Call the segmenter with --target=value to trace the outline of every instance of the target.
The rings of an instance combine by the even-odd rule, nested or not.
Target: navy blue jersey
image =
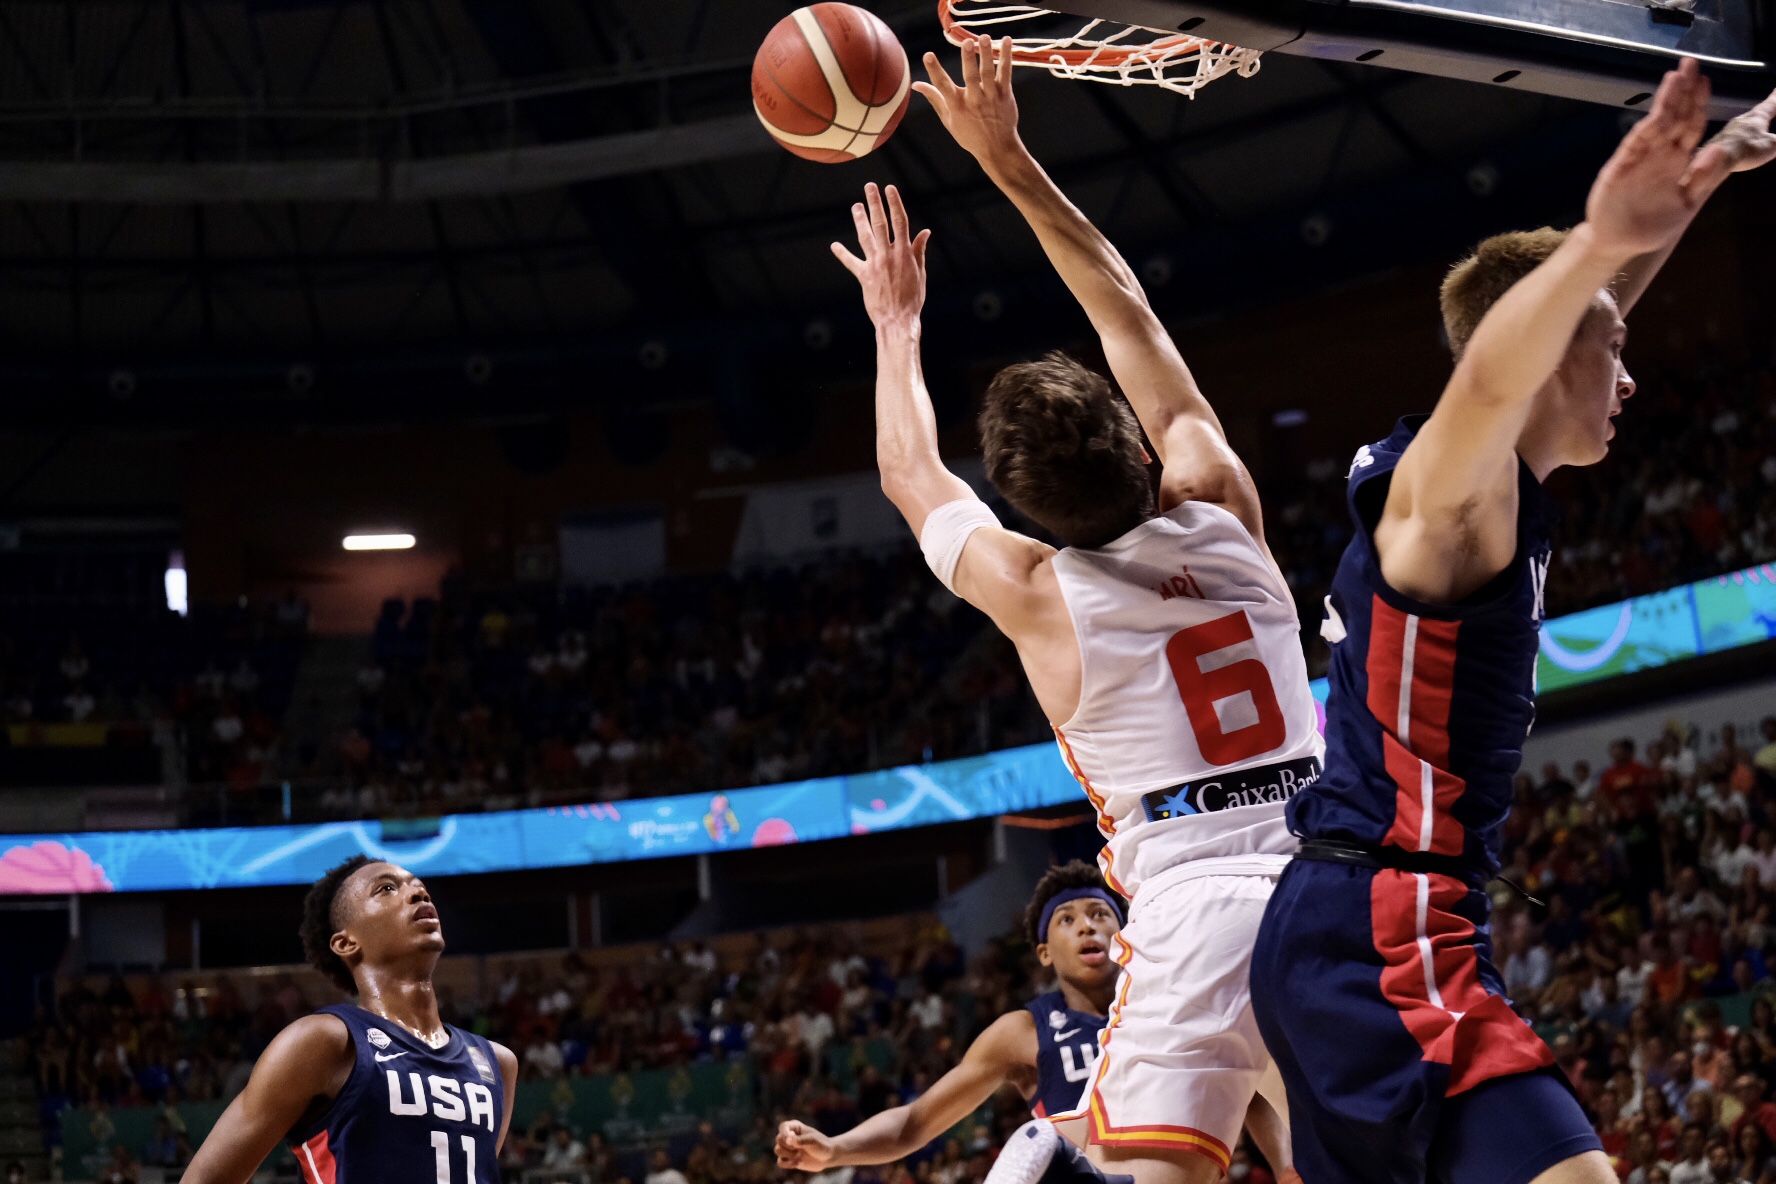
[[[433,1050],[402,1027],[352,1004],[322,1007],[319,1013],[336,1016],[348,1026],[355,1053],[354,1067],[340,1091],[320,1119],[291,1130],[289,1138],[305,1184],[496,1184],[500,1179],[497,1150],[500,1121],[504,1111],[504,1080],[491,1044],[486,1039],[448,1025],[449,1042]]]
[[[1531,471],[1519,460],[1519,503],[1516,557],[1491,583],[1455,606],[1424,605],[1387,586],[1371,534],[1382,513],[1391,474],[1425,417],[1402,419],[1387,439],[1360,449],[1349,473],[1347,501],[1356,529],[1334,575],[1323,632],[1332,644],[1324,774],[1287,804],[1288,825],[1303,838],[1336,839],[1462,859],[1487,877],[1497,869],[1501,829],[1512,800],[1512,784],[1534,716],[1535,665],[1549,553],[1550,504]]]
[[[1103,1016],[1068,1008],[1062,991],[1056,990],[1039,995],[1025,1004],[1035,1020],[1037,1047],[1037,1083],[1034,1093],[1027,1099],[1035,1116],[1044,1117],[1071,1111],[1078,1106],[1100,1055],[1099,1034],[1105,1023]]]

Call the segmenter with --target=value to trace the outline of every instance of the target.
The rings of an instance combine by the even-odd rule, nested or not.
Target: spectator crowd
[[[0,628],[0,714],[8,724],[98,721],[152,730],[173,747],[190,804],[181,820],[196,823],[430,814],[710,791],[969,755],[1049,737],[1011,646],[976,612],[942,590],[910,544],[889,554],[834,554],[796,565],[593,588],[517,583],[484,585],[452,572],[435,597],[384,605],[342,731],[285,738],[284,719],[306,630],[306,607],[292,595],[267,606],[194,607],[188,619],[151,605],[100,610],[76,597],[38,595]],[[1694,370],[1643,376],[1606,465],[1556,474],[1552,490],[1564,509],[1547,608],[1555,615],[1776,558],[1776,374],[1766,367],[1720,360]],[[1321,598],[1351,530],[1343,493],[1346,459],[1323,456],[1261,476],[1270,542],[1296,594],[1310,666],[1323,667],[1326,650],[1317,637]]]
[[[666,579],[619,589],[477,588],[453,575],[435,599],[387,604],[375,628],[372,660],[358,673],[359,709],[351,731],[316,766],[336,782],[310,805],[318,817],[495,808],[723,789],[960,756],[1048,738],[1049,730],[1026,686],[1014,650],[979,614],[941,590],[911,545],[884,556],[842,556],[769,571]],[[1554,616],[1776,557],[1776,373],[1723,363],[1716,370],[1653,376],[1635,398],[1607,465],[1557,474],[1553,492],[1563,505],[1560,552],[1547,594]],[[1326,651],[1317,638],[1321,599],[1350,532],[1342,459],[1326,458],[1263,481],[1271,543],[1297,595],[1309,663],[1322,667]]]
[[[230,815],[228,790],[239,796],[259,787],[276,772],[283,722],[307,632],[308,608],[294,593],[274,602],[192,606],[187,615],[138,597],[26,596],[30,581],[14,567],[61,573],[55,564],[19,564],[1,573],[9,580],[0,602],[7,611],[0,625],[0,723],[19,730],[23,740],[59,725],[82,725],[101,730],[117,762],[98,773],[99,783],[138,784],[162,781],[171,757],[175,780],[216,789],[218,793],[194,796],[188,822],[215,822]],[[59,780],[33,768],[24,784]],[[234,803],[235,817],[252,813],[246,803]],[[90,748],[92,741],[68,741],[69,749]],[[90,774],[100,767],[87,763],[79,769]],[[132,750],[148,754],[132,762]]]
[[[1603,761],[1524,772],[1507,834],[1505,875],[1546,904],[1535,906],[1500,881],[1495,887],[1495,959],[1520,1009],[1550,1045],[1630,1184],[1776,1183],[1776,990],[1776,716],[1751,737],[1726,724],[1710,734],[1675,725],[1643,746],[1624,738]],[[440,992],[447,1016],[513,1047],[526,1080],[552,1082],[721,1060],[747,1067],[756,1122],[740,1130],[707,1127],[672,1150],[688,1184],[774,1179],[768,1147],[777,1118],[798,1115],[831,1132],[926,1090],[988,1022],[1035,992],[1038,976],[1027,945],[1013,934],[968,958],[939,926],[910,919],[897,942],[865,952],[839,926],[774,941],[761,936],[745,956],[723,961],[705,944],[674,945],[616,968],[595,967],[578,957],[493,963],[473,998]],[[259,977],[249,992],[225,977],[212,991],[180,986],[77,988],[39,1018],[30,1038],[32,1062],[49,1109],[82,1102],[85,1122],[119,1104],[161,1106],[165,1123],[141,1156],[184,1155],[180,1101],[229,1097],[242,1086],[255,1055],[279,1028],[314,1005],[295,977]],[[909,1163],[859,1177],[894,1184],[955,1184],[974,1179],[1019,1115],[1015,1098],[1007,1100]],[[601,1182],[636,1176],[597,1131],[575,1130],[545,1113],[512,1135],[507,1166],[569,1169]]]

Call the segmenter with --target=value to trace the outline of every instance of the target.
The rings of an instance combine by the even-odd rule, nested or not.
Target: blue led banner
[[[256,827],[0,836],[0,894],[47,894],[241,887],[309,883],[339,861],[360,852],[401,863],[419,874],[431,876],[567,866],[699,854],[812,841],[981,817],[1075,800],[1079,793],[1051,745],[1035,745],[952,762],[730,791],[577,806],[444,816],[435,820],[367,821]]]
[[[1722,576],[1553,619],[1543,624],[1537,667],[1538,690],[1543,693],[1570,688],[1695,657],[1776,639],[1776,564],[1764,564]],[[1312,683],[1314,695],[1323,705],[1329,691],[1324,678]]]
[[[934,764],[902,767],[873,774],[843,778],[852,833],[862,834],[990,816],[1085,800],[1053,744],[1044,743]]]
[[[688,855],[820,840],[986,817],[1078,801],[1080,793],[1051,744],[1039,744],[959,760],[747,789],[591,805],[445,816],[435,820],[126,832],[0,835],[0,895],[199,889],[307,883],[344,858],[363,852],[430,876],[569,866]],[[1776,563],[1556,619],[1545,624],[1538,673],[1542,691],[1563,689],[1692,657],[1776,638]],[[1313,689],[1322,703],[1327,692],[1322,678]]]
[[[1776,638],[1776,563],[1764,565],[1547,621],[1543,626],[1538,664],[1538,688],[1543,692],[1564,689]]]

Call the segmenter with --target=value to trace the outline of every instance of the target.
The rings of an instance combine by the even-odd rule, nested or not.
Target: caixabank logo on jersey
[[[1322,773],[1318,757],[1307,758],[1237,771],[1144,795],[1142,799],[1148,821],[1157,821],[1248,806],[1283,802],[1317,781]]]

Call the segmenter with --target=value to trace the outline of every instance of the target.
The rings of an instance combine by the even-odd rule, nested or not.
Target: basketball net
[[[947,40],[958,46],[987,32],[997,38],[1013,33],[1012,62],[1017,66],[1040,68],[1059,78],[1127,86],[1156,86],[1192,98],[1205,85],[1229,73],[1251,78],[1258,70],[1262,53],[1194,37],[1092,18],[1080,29],[1051,36],[1034,35],[1016,36],[1008,26],[1025,26],[1051,18],[1068,19],[1053,10],[995,0],[939,0],[939,15]]]

